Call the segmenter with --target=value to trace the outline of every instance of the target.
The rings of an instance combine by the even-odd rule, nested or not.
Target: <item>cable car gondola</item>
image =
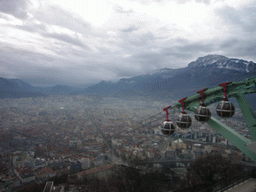
[[[185,112],[184,112],[180,114],[177,121],[176,122],[177,125],[182,129],[186,129],[190,127],[192,123],[192,120],[190,116]]]
[[[224,91],[223,101],[217,105],[216,111],[219,116],[223,118],[228,118],[232,117],[235,113],[235,108],[233,104],[229,101],[228,102],[227,95],[227,85],[231,83],[232,82],[228,82],[226,83],[221,84],[218,86],[222,86]]]
[[[175,131],[176,129],[173,123],[168,118],[168,109],[172,106],[170,106],[165,108],[162,110],[166,112],[166,118],[164,122],[162,127],[161,128],[161,132],[165,135],[172,135]]]
[[[201,95],[201,100],[200,105],[197,109],[195,113],[195,116],[196,120],[202,123],[209,121],[211,117],[211,113],[208,107],[205,106],[204,102],[205,94],[204,96],[204,91],[208,90],[206,89],[208,88],[201,90],[196,93],[200,93]]]
[[[235,113],[235,108],[234,106],[230,101],[226,100],[225,101],[221,101],[221,103],[219,103],[216,109],[216,111],[219,116],[223,118],[228,118],[232,117]]]
[[[185,107],[185,103],[184,102],[187,98],[188,97],[184,98],[178,101],[181,102],[182,106],[182,111],[178,118],[178,121],[177,119],[176,123],[178,126],[179,127],[182,129],[186,129],[190,127],[192,123],[192,120],[190,116],[184,111]]]
[[[172,135],[175,131],[176,129],[174,125],[171,121],[165,121],[163,124],[162,128],[161,129],[162,133],[165,135]]]
[[[209,121],[211,117],[211,113],[208,107],[204,106],[199,106],[196,111],[195,114],[195,116],[196,120],[202,123]]]

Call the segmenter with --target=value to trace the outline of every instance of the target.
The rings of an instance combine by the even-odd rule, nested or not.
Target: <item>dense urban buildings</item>
[[[0,126],[1,134],[0,138],[1,156],[1,178],[5,181],[9,178],[13,189],[18,189],[32,182],[42,183],[52,178],[66,174],[80,178],[92,176],[107,177],[119,165],[127,165],[137,160],[146,161],[155,161],[153,169],[161,168],[161,164],[156,162],[163,160],[193,160],[205,154],[220,153],[224,156],[239,161],[249,159],[245,156],[230,143],[213,129],[206,124],[202,124],[193,119],[192,127],[185,131],[177,128],[175,134],[170,137],[162,135],[160,128],[163,122],[165,115],[162,108],[176,101],[167,102],[160,100],[153,100],[141,98],[123,99],[79,95],[81,96],[58,96],[15,99],[0,99]],[[222,121],[246,137],[251,138],[241,113],[238,109],[234,118]],[[7,187],[5,182],[0,185],[0,191],[5,191]],[[174,122],[179,112],[170,115]],[[176,162],[177,166],[182,167],[187,165],[181,162]],[[213,105],[210,110],[215,110]]]

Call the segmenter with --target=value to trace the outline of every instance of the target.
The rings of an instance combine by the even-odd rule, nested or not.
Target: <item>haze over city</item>
[[[18,78],[34,86],[49,86],[60,84],[79,86],[97,83],[102,80],[111,81],[142,74],[166,67],[171,68],[180,68],[185,67],[196,58],[210,54],[218,54],[256,62],[255,53],[256,2],[252,0],[241,1],[237,0],[127,0],[83,0],[70,1],[56,0],[52,1],[34,0],[0,0],[0,77],[9,78]]]

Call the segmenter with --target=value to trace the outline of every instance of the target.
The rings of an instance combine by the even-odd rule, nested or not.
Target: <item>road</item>
[[[114,150],[108,137],[106,137],[104,133],[97,125],[92,119],[90,115],[88,113],[88,116],[93,126],[99,133],[103,139],[105,144],[109,147],[108,148],[111,152],[111,158],[113,163],[115,164],[122,165],[120,164],[124,165],[127,165],[127,163],[123,162],[121,158],[116,156]]]

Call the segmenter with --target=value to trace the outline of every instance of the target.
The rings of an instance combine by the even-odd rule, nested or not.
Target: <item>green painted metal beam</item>
[[[226,125],[215,118],[213,117],[211,117],[211,118],[207,123],[212,127],[218,132],[222,135],[230,142],[233,144],[246,155],[250,158],[255,162],[256,162],[256,154],[247,148],[247,144],[251,143],[251,140],[247,138],[244,137]]]
[[[256,115],[254,111],[250,107],[244,95],[247,94],[256,93],[256,76],[239,82],[233,82],[227,85],[227,89],[228,97],[229,98],[235,97],[237,100],[240,108],[244,116],[246,122],[250,130],[251,135],[253,141],[256,141]],[[244,137],[232,129],[215,118],[211,116],[211,119],[207,123],[234,145],[255,162],[256,162],[256,153],[246,147],[253,142],[249,139]],[[204,93],[205,98],[204,101],[205,104],[208,105],[216,102],[222,100],[223,96],[223,90],[222,85],[214,88],[206,90]],[[185,101],[185,109],[191,111],[195,111],[200,104],[201,99],[201,95],[198,93],[189,97]],[[171,108],[180,108],[182,107],[181,103],[177,103]]]
[[[255,77],[248,79],[243,80],[245,81],[235,82],[230,83],[232,84],[227,85],[228,97],[229,98],[235,97],[238,94],[247,94],[256,93],[256,75]],[[222,100],[223,96],[223,90],[222,86],[217,86],[217,87],[209,89],[204,92],[205,97],[204,102],[205,104],[209,103],[209,104]],[[200,105],[201,95],[198,93],[195,94],[189,97],[185,100],[185,109],[189,110],[195,106],[199,106]],[[178,108],[182,107],[181,104],[182,103],[177,103],[171,108]]]
[[[242,113],[243,113],[244,118],[249,128],[251,136],[253,141],[256,141],[256,115],[255,113],[249,105],[249,104],[246,99],[244,95],[242,94],[237,94],[236,97],[237,100]]]

